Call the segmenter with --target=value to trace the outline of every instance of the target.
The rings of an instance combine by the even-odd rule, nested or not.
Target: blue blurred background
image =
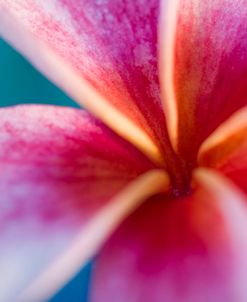
[[[0,38],[0,106],[8,106],[23,103],[43,103],[77,107],[76,103],[75,103],[39,73],[22,57],[14,50],[2,40]],[[48,302],[87,302],[88,288],[92,264],[88,264],[79,274]]]

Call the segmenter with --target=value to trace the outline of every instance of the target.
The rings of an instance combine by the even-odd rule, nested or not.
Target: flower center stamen
[[[167,145],[166,148],[166,159],[165,164],[166,166],[164,168],[168,173],[170,177],[171,187],[171,191],[174,197],[177,198],[184,196],[185,196],[191,193],[191,184],[192,172],[194,167],[193,165],[186,162],[179,157],[174,151],[172,147],[171,146],[170,151],[168,155]]]

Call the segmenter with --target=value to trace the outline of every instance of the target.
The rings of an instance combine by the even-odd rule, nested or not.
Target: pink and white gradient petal
[[[0,252],[1,280],[0,300],[11,301],[33,280],[71,245],[76,237],[105,206],[137,176],[150,170],[153,166],[144,156],[106,127],[82,110],[68,108],[48,106],[20,106],[0,109],[0,160],[1,164],[0,175],[0,242],[1,248]],[[66,274],[67,267],[60,266],[61,271],[58,275]],[[78,270],[82,263],[78,263]],[[104,227],[99,224],[98,228]]]

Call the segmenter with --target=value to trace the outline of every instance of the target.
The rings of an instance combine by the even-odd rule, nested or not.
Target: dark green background
[[[0,38],[0,106],[8,106],[23,103],[43,103],[77,107],[77,105],[57,88],[39,73],[24,59],[15,51],[2,40]],[[54,297],[48,302],[87,302],[88,286],[91,269],[91,264],[89,264],[68,284]]]

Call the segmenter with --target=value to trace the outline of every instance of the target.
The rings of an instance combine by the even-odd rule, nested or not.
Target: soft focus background
[[[77,107],[77,105],[57,88],[47,80],[39,73],[24,59],[1,39],[0,40],[0,107],[26,103],[38,103],[53,104],[65,106],[72,106]],[[48,302],[86,302],[88,294],[88,287],[91,269],[91,265],[89,263],[77,276]]]

